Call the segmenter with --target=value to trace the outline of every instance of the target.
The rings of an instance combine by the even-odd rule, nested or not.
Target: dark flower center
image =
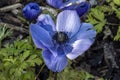
[[[53,38],[54,41],[55,39],[57,43],[58,42],[60,44],[61,44],[65,43],[68,39],[68,37],[66,33],[62,32],[57,32],[53,35],[52,39]]]

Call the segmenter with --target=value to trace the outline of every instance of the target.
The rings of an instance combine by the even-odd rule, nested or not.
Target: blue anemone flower
[[[24,7],[22,13],[23,11],[23,16],[27,19],[31,21],[37,18],[39,15],[41,11],[41,10],[38,4],[36,3],[30,3],[28,4]]]
[[[70,10],[65,10],[61,12],[60,12],[57,17],[56,25],[55,26],[54,22],[51,17],[47,14],[42,14],[38,17],[37,22],[38,23],[32,24],[30,26],[30,32],[35,45],[37,46],[37,48],[43,49],[42,54],[42,55],[44,59],[45,63],[49,69],[55,72],[59,72],[63,70],[66,66],[68,63],[67,58],[68,58],[72,60],[76,58],[80,55],[84,53],[87,49],[89,49],[92,44],[93,44],[95,36],[96,36],[96,32],[93,28],[93,26],[89,23],[80,23],[80,20],[78,15],[76,11]]]
[[[56,8],[58,8],[64,10],[76,10],[80,17],[86,13],[89,9],[90,8],[90,4],[85,0],[63,0],[65,1],[61,0],[46,0],[48,4]]]

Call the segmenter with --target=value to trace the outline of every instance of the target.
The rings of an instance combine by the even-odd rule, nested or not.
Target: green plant
[[[3,26],[0,25],[0,41],[1,41],[8,36],[10,36],[12,34],[12,30],[8,29],[5,25]]]
[[[7,28],[6,25],[2,26],[1,24],[0,27],[0,49],[1,47],[2,43],[1,45],[2,40],[11,35],[12,34],[12,30]]]
[[[1,48],[0,53],[0,76],[2,80],[35,80],[35,69],[34,67],[37,63],[37,65],[41,65],[42,64],[41,53],[40,55],[41,51],[36,49],[36,48],[32,46],[28,40],[29,39],[24,39],[26,40],[22,40],[20,41],[18,40],[16,41],[12,44],[6,44],[4,48]]]
[[[118,0],[113,0],[113,1],[116,5],[120,6],[120,1]]]
[[[120,19],[120,8],[117,7],[119,6],[117,6],[112,2],[111,1],[110,5],[112,8],[112,9],[116,15],[116,17]]]
[[[93,79],[95,77],[83,70],[80,70],[67,68],[61,73],[58,73],[58,80],[90,80],[91,77]]]
[[[90,80],[96,78],[94,76],[84,70],[80,69],[73,69],[70,65],[71,65],[71,61],[69,61],[69,64],[62,72],[57,73],[57,80]],[[49,79],[46,80],[54,80],[54,76],[51,76],[54,74],[50,75]],[[104,80],[102,78],[98,78],[98,80]],[[51,73],[50,72],[50,74],[51,74]]]
[[[89,22],[94,25],[95,30],[96,28],[97,33],[100,33],[103,29],[104,26],[106,22],[104,13],[100,8],[102,7],[99,6],[95,8],[92,8],[90,12],[87,17],[88,17],[87,22]]]
[[[120,26],[119,26],[116,36],[114,38],[115,41],[119,41],[118,40],[120,41]]]
[[[120,24],[116,23],[112,22],[114,23],[110,22],[109,23],[107,19],[110,15],[112,18],[113,15],[116,16],[117,21],[118,20],[120,20],[120,14],[119,1],[117,0],[111,1],[113,0],[106,0],[107,5],[105,4],[104,4],[100,6],[96,6],[96,7],[91,9],[87,16],[88,19],[85,21],[92,23],[93,24],[95,29],[97,32],[98,33],[104,32],[103,33],[105,32],[105,29],[102,28],[107,27],[107,29],[110,29],[110,27],[114,27],[114,25],[116,29],[117,27],[115,26],[120,26]],[[114,40],[118,41],[119,39],[120,33],[119,35],[120,30],[118,30],[117,33],[117,35],[115,35],[113,40]],[[109,35],[114,35],[112,33]],[[110,21],[112,21],[111,19]]]

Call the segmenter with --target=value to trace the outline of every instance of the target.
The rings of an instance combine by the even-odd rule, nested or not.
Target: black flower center
[[[54,38],[52,39],[57,41],[55,42],[59,42],[57,43],[61,44],[65,43],[68,39],[68,37],[66,33],[62,32],[56,32],[52,38]]]

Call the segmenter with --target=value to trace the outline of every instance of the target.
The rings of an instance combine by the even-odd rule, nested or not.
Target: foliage
[[[5,48],[1,48],[0,53],[0,76],[1,80],[34,80],[35,78],[35,70],[34,70],[35,68],[34,67],[36,64],[39,65],[42,63],[41,55],[40,54],[40,50],[38,50],[32,46],[28,40],[29,39],[24,39],[26,40],[22,40],[20,41],[18,40],[16,41],[12,44],[7,44],[3,47]]]
[[[113,0],[113,1],[116,5],[120,6],[120,1],[118,0]]]
[[[93,76],[86,72],[82,70],[79,70],[71,69],[67,67],[63,72],[58,74],[58,80],[89,80],[95,78]]]
[[[120,25],[120,24],[116,23],[112,23],[107,20],[106,20],[108,16],[113,16],[113,15],[117,17],[116,19],[120,20],[120,10],[119,5],[120,7],[119,0],[113,0],[115,1],[111,0],[106,0],[107,4],[108,5],[104,4],[100,6],[97,6],[93,8],[91,8],[91,9],[87,16],[89,18],[85,21],[89,22],[94,25],[95,30],[96,28],[97,33],[105,32],[103,31],[105,30],[104,27],[106,27],[110,28],[112,25],[114,27],[115,25],[115,27]],[[117,36],[120,36],[120,35],[119,33],[118,35],[119,31],[118,29],[117,35],[114,36],[114,40],[119,40],[120,38]]]
[[[114,38],[114,40],[118,41],[119,40],[120,42],[120,25],[117,32],[117,34]]]
[[[113,11],[116,13],[116,17],[120,19],[120,8],[117,7],[119,6],[117,6],[113,3],[111,1],[110,6],[111,6]]]
[[[106,22],[104,12],[102,11],[100,6],[99,6],[95,8],[92,8],[89,14],[88,13],[88,17],[87,22],[89,22],[94,25],[97,32],[99,33],[103,30],[103,26],[104,26]]]
[[[80,69],[74,69],[70,66],[71,62],[70,62],[68,66],[64,69],[65,70],[59,73],[56,74],[58,74],[57,79],[60,80],[94,80],[95,77],[89,73],[84,70]],[[48,80],[54,80],[54,76],[52,77],[51,75]],[[102,78],[98,78],[98,80],[104,80]]]
[[[1,43],[3,39],[4,39],[12,34],[12,30],[8,29],[4,24],[4,26],[0,25],[0,46],[1,48]]]

